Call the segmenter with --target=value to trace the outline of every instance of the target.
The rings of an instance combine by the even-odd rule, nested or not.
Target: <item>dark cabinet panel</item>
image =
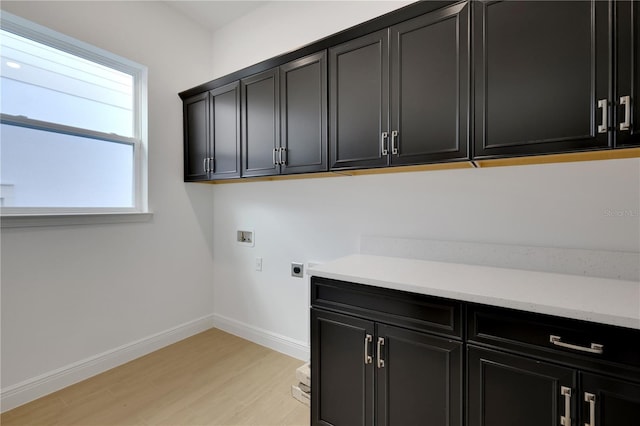
[[[594,0],[590,1],[556,1],[552,2],[530,1],[475,1],[474,20],[475,135],[475,158],[536,154],[609,147],[608,119],[610,107],[608,103],[609,69],[608,3]]]
[[[567,391],[571,393],[576,389],[577,375],[575,370],[537,361],[527,358],[469,346],[467,354],[468,360],[468,426],[561,426],[561,417],[568,415],[575,418],[574,406],[571,402],[572,395],[562,395]],[[569,410],[567,414],[567,401],[569,401]]]
[[[281,140],[280,144],[282,164],[281,172],[285,174],[327,171],[327,100],[326,51],[319,53],[291,62],[280,67],[281,111]]]
[[[389,34],[388,30],[382,30],[329,49],[330,123],[331,168],[374,167],[388,165],[388,155],[382,155],[381,144],[387,144],[387,140],[382,141],[382,133],[387,131],[389,110],[388,65],[388,48]]]
[[[592,425],[605,426],[637,426],[640,421],[640,385],[597,375],[582,373],[581,378],[582,393],[577,398],[582,407],[582,423],[588,426]]]
[[[311,309],[311,366],[311,380],[313,384],[311,417],[313,425],[356,426],[373,425],[373,384],[374,376],[372,358],[366,359],[372,354],[374,329],[374,323],[353,317]]]
[[[242,137],[243,141],[242,176],[260,176],[277,174],[279,170],[274,159],[279,145],[279,86],[278,69],[273,69],[242,80]]]
[[[459,158],[468,158],[469,77],[469,5],[460,4],[407,21],[391,28],[391,132],[389,136],[391,143],[391,164],[417,164]]]
[[[185,100],[183,104],[184,134],[184,177],[185,181],[191,181],[206,180],[208,177],[208,171],[207,162],[209,161],[210,141],[210,128],[209,113],[210,109],[209,98],[209,93],[204,93]]]
[[[616,59],[614,63],[616,71],[614,98],[615,105],[613,122],[616,136],[616,147],[622,147],[640,145],[640,116],[638,104],[640,98],[640,1],[619,0],[614,4],[616,20],[615,55]]]
[[[376,424],[380,426],[407,425],[424,424],[426,418],[430,426],[462,426],[462,365],[463,355],[461,342],[445,339],[382,324],[377,324],[376,342],[377,350],[377,407]]]
[[[210,91],[211,98],[212,150],[211,179],[240,178],[240,102],[239,83],[238,82]]]

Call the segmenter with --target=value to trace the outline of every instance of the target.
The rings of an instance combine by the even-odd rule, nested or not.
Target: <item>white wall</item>
[[[161,344],[202,327],[210,327],[213,302],[212,271],[212,192],[210,186],[182,183],[182,103],[176,93],[211,79],[211,34],[182,17],[161,2],[21,2],[2,1],[2,9],[148,66],[149,70],[149,204],[154,216],[150,223],[11,229],[2,229],[2,370],[3,410],[32,394],[28,385],[51,390],[64,381],[46,384],[52,372],[71,373],[78,365],[106,353],[114,363],[148,350],[155,344]],[[120,358],[109,352],[154,335]],[[26,391],[9,401],[7,391]],[[95,372],[107,363],[91,367]]]
[[[214,258],[215,312],[218,325],[302,357],[308,340],[308,281],[290,277],[290,261],[325,261],[358,251],[360,235],[371,235],[573,248],[631,251],[640,252],[640,159],[622,160],[482,169],[471,169],[383,175],[217,185],[214,189]],[[290,50],[395,7],[387,3],[371,2],[340,3],[332,2],[296,2],[268,4],[214,34],[213,52],[215,73],[225,73]],[[235,231],[241,227],[255,229],[255,247],[249,248],[234,243]],[[255,257],[263,257],[263,272],[254,271]],[[610,212],[631,212],[619,216]]]

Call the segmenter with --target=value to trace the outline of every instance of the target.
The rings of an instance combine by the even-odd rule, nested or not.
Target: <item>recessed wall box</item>
[[[254,234],[253,230],[248,230],[244,229],[246,230],[237,230],[237,232],[236,239],[239,244],[252,247],[254,246]]]

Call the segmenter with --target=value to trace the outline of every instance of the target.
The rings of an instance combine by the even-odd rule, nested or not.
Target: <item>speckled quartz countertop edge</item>
[[[636,329],[640,329],[640,282],[523,270],[378,256],[355,254],[309,268],[309,275],[422,294],[570,318]]]

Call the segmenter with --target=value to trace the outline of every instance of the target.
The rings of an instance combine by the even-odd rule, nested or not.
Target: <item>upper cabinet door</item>
[[[279,89],[278,69],[276,68],[255,75],[242,80],[242,135],[243,143],[242,176],[262,176],[278,174],[280,170],[278,163],[279,131]]]
[[[184,181],[192,181],[207,180],[209,175],[210,129],[210,122],[209,118],[210,106],[209,93],[206,92],[185,100],[183,104],[184,136]]]
[[[239,83],[235,82],[211,91],[212,152],[211,168],[212,172],[211,179],[220,179],[240,177],[240,102]]]
[[[298,173],[303,173],[327,170],[327,82],[326,51],[294,61],[280,67],[281,143],[278,159],[281,164],[283,174]]]
[[[390,145],[391,163],[395,165],[428,163],[450,159],[468,159],[469,78],[469,4],[458,4],[402,23],[391,28],[391,110]]]
[[[616,81],[613,100],[616,106],[614,112],[615,116],[613,121],[616,132],[616,147],[622,147],[636,145],[640,145],[640,116],[638,104],[640,97],[640,1],[619,0],[615,3],[616,25],[615,65],[616,69]]]
[[[538,154],[610,147],[611,104],[608,100],[609,86],[609,50],[608,1],[474,1],[474,8],[475,148],[474,158]]]
[[[337,46],[329,50],[330,147],[331,169],[360,168],[384,166],[388,164],[388,117],[389,113],[388,88],[388,46],[389,34],[388,30],[382,30]]]

